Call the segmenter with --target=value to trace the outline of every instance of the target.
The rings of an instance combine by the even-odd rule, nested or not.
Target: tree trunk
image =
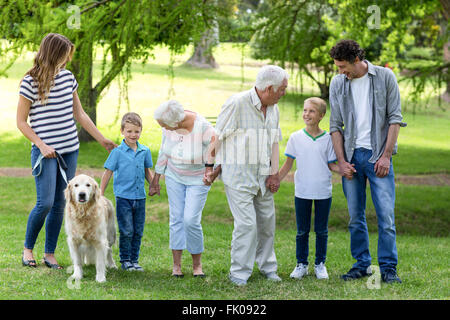
[[[94,123],[95,125],[96,123],[96,111],[98,94],[97,94],[95,89],[90,89],[87,94],[83,94],[83,99],[80,98],[83,108],[88,115]],[[80,141],[85,142],[94,141],[94,138],[83,128],[81,126],[78,134],[79,138]]]
[[[194,53],[191,57],[186,63],[188,65],[199,68],[217,68],[219,67],[212,53],[212,49],[218,44],[218,29],[217,24],[213,24],[213,26],[205,31],[199,41],[195,43]]]
[[[450,71],[445,69],[443,71],[446,76],[445,75],[446,85],[446,90],[442,96],[442,99],[447,102],[450,102],[450,77],[448,73]],[[443,56],[444,54],[444,64],[449,63],[450,61],[450,41],[449,41],[444,44]]]
[[[92,80],[93,58],[93,43],[86,41],[76,49],[72,63],[72,70],[78,82],[78,94],[82,106],[84,110],[96,125],[96,116],[97,94],[95,89],[92,89]],[[94,141],[93,137],[88,134],[82,127],[78,125],[79,130],[78,134],[80,141],[86,142],[90,141]]]
[[[443,33],[445,36],[446,32],[445,28],[447,28],[449,16],[450,16],[449,11],[450,13],[450,1],[448,0],[440,0],[441,4],[443,8],[443,15],[446,21],[446,22],[443,29]],[[444,71],[446,75],[446,93],[445,91],[442,97],[444,101],[449,102],[450,102],[450,82],[449,69],[445,70]],[[444,43],[443,54],[444,64],[449,63],[450,61],[450,41],[448,41]]]
[[[328,100],[329,98],[329,82],[327,81],[328,77],[327,74],[327,70],[326,68],[324,72],[326,73],[324,77],[325,78],[325,82],[321,82],[313,76],[313,74],[309,71],[307,66],[301,66],[301,68],[309,78],[311,78],[316,84],[319,88],[321,93],[320,98]],[[300,65],[298,62],[296,63],[299,65]]]
[[[450,0],[440,0],[442,7],[442,13],[445,19],[445,24],[442,29],[442,33],[445,35],[447,30],[446,29],[448,25],[448,19],[450,16]],[[449,69],[445,70],[444,68],[444,71],[446,75],[447,88],[443,95],[442,94],[442,99],[447,102],[450,102],[450,77],[448,74]],[[449,63],[450,61],[450,41],[448,41],[444,43],[444,64]]]
[[[321,98],[325,100],[328,100],[329,98],[329,85],[325,83],[317,83],[318,87],[319,86],[321,94],[320,95]]]

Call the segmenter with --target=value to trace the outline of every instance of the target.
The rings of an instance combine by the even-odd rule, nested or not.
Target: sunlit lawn
[[[34,204],[35,198],[33,179],[0,177],[0,272],[0,299],[277,299],[448,299],[449,261],[448,257],[450,216],[449,187],[397,185],[396,224],[399,235],[398,239],[400,275],[405,283],[400,286],[382,286],[381,290],[369,290],[364,281],[344,283],[338,278],[340,274],[347,271],[353,262],[349,252],[348,217],[345,199],[340,184],[334,184],[332,212],[330,218],[329,253],[328,259],[330,282],[317,282],[312,275],[300,282],[290,280],[289,275],[295,263],[295,221],[292,183],[284,182],[275,197],[277,216],[276,248],[280,274],[284,281],[280,284],[267,284],[257,271],[252,277],[247,288],[236,289],[226,280],[229,264],[232,218],[220,180],[211,190],[203,214],[203,226],[205,234],[205,250],[204,269],[210,276],[203,282],[188,276],[182,282],[170,278],[170,251],[168,247],[168,205],[164,189],[161,198],[147,199],[147,218],[142,253],[142,263],[147,271],[143,274],[125,274],[119,271],[110,272],[108,283],[100,286],[93,281],[94,269],[88,267],[82,291],[69,290],[66,285],[67,273],[52,273],[42,266],[35,270],[24,270],[20,264],[20,255],[28,213]],[[264,62],[252,60],[246,51],[244,70],[240,65],[241,60],[240,49],[229,44],[223,44],[214,52],[220,68],[216,70],[199,70],[181,65],[188,59],[190,51],[175,57],[173,87],[168,76],[169,51],[158,47],[154,53],[155,58],[144,65],[136,61],[132,65],[132,78],[128,84],[129,105],[119,98],[121,92],[119,82],[115,80],[104,93],[98,105],[97,124],[103,134],[117,142],[121,141],[118,120],[125,112],[134,111],[142,115],[144,128],[140,142],[150,146],[155,163],[161,139],[160,128],[153,119],[153,112],[158,105],[169,98],[177,99],[187,108],[205,116],[216,117],[227,98],[237,92],[251,88],[259,67]],[[401,86],[402,99],[405,106],[404,120],[409,126],[401,129],[399,139],[399,154],[394,157],[394,166],[396,174],[450,173],[449,106],[444,104],[441,111],[435,99],[423,104],[413,115],[411,103],[407,102],[406,89]],[[18,131],[15,124],[15,113],[20,79],[31,65],[32,57],[31,53],[18,61],[11,69],[8,78],[0,78],[1,115],[0,120],[0,167],[30,167],[30,143]],[[294,94],[294,81],[290,81],[291,91],[279,103],[283,138],[280,149],[281,163],[285,160],[284,149],[290,134],[304,126],[301,117],[302,103],[305,98],[319,93],[316,87],[305,77],[303,95]],[[81,144],[78,167],[102,168],[108,153],[95,142]],[[372,254],[376,265],[376,216],[369,196],[367,208]],[[62,230],[58,248],[62,263],[68,266],[70,261]],[[42,252],[43,232],[40,233],[36,258]],[[329,112],[321,123],[323,129],[328,130]],[[100,73],[100,62],[96,63],[95,76],[97,80]],[[311,255],[314,251],[313,231],[311,232]],[[111,186],[107,191],[108,198],[114,199]],[[184,272],[189,273],[190,263],[186,262]],[[117,245],[114,252],[118,256]]]

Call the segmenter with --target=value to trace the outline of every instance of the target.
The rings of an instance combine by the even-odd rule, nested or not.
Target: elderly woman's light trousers
[[[203,234],[201,223],[202,211],[205,205],[210,186],[202,185],[188,185],[182,184],[166,175],[165,179],[166,187],[169,203],[169,208],[170,216],[169,220],[170,236],[169,245],[172,250],[182,250],[186,249],[192,254],[199,254],[204,251]]]

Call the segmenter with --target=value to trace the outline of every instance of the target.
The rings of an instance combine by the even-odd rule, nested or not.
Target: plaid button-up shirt
[[[255,88],[234,95],[225,102],[217,119],[216,126],[216,133],[221,144],[216,157],[216,163],[222,164],[222,172],[221,177],[224,184],[231,188],[248,192],[257,195],[259,188],[264,196],[266,190],[265,182],[270,172],[272,145],[282,140],[281,131],[279,124],[279,112],[277,104],[267,107],[265,118],[261,109],[262,105]]]

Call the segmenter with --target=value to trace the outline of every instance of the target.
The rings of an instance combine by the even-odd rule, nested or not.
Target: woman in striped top
[[[73,74],[64,67],[71,60],[75,47],[66,37],[58,34],[50,33],[44,37],[34,61],[34,66],[25,75],[20,85],[19,100],[17,112],[17,128],[32,142],[31,157],[31,162],[35,179],[37,198],[36,206],[31,211],[28,219],[22,261],[23,266],[36,267],[32,251],[42,226],[46,221],[46,233],[44,262],[48,267],[60,269],[54,255],[63,219],[65,201],[63,193],[67,182],[75,175],[79,145],[75,120],[106,149],[110,151],[116,146],[113,142],[103,136],[89,117],[82,108],[77,92],[78,84]]]

